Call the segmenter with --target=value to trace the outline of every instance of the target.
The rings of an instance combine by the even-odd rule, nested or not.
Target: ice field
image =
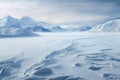
[[[26,37],[6,38],[0,38],[0,80],[120,80],[120,42],[119,44],[120,38],[120,33],[97,33],[77,32],[73,32],[61,33],[57,32],[55,33],[39,33],[40,36],[34,37]]]

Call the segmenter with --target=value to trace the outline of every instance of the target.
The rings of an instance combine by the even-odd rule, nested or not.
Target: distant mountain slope
[[[20,23],[19,19],[14,18],[10,16],[6,16],[1,19],[0,20],[0,37],[11,37],[24,36],[32,36],[35,34],[29,31],[25,28],[21,27],[23,26],[21,22]]]
[[[21,18],[20,21],[22,25],[22,27],[33,27],[37,26],[37,22],[30,18],[30,17],[25,16]]]
[[[61,25],[62,28],[63,26],[65,31],[71,31],[69,32],[73,31],[76,32],[74,31],[79,31],[77,32],[82,31],[87,31],[91,29],[91,27],[90,26],[86,26],[76,25]]]
[[[98,25],[94,27],[89,31],[94,32],[120,32],[120,19],[115,19],[117,20],[112,20],[107,22],[103,24]]]
[[[49,23],[42,22],[38,22],[38,26],[44,27],[45,28],[49,30],[49,31],[58,32],[63,31],[63,30],[60,26],[51,24]]]
[[[25,36],[34,34],[34,32],[48,32],[57,31],[55,32],[60,31],[63,29],[59,27],[60,26],[50,24],[45,22],[38,22],[34,20],[29,17],[25,16],[20,19],[14,18],[13,17],[8,15],[9,16],[6,16],[2,18],[0,18],[0,36],[3,36],[1,37],[6,36],[19,36],[17,35],[21,36]]]
[[[19,20],[8,15],[9,16],[6,16],[1,19],[0,20],[0,27],[12,27],[17,28],[21,27],[21,24]]]
[[[34,32],[51,32],[51,31],[43,27],[39,26],[34,26],[36,27],[29,27],[25,28],[29,31]]]

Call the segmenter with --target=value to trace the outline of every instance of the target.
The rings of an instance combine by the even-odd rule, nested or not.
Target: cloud
[[[119,6],[120,0],[13,0],[15,1],[9,0],[0,0],[0,16],[11,15],[15,17],[28,16],[29,16],[37,20],[49,22],[57,24],[72,23],[77,23],[89,25],[94,25],[100,22],[111,19],[115,18],[120,17],[119,15],[120,11],[120,4]]]

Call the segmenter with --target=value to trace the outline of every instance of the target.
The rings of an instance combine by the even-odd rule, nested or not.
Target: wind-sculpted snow
[[[120,38],[118,34],[98,34],[96,35],[94,34],[90,35],[90,33],[88,37],[88,35],[80,35],[72,37],[68,37],[64,36],[64,40],[62,36],[54,37],[47,39],[49,38],[42,37],[40,37],[45,39],[35,38],[32,39],[38,39],[39,44],[42,44],[40,48],[40,46],[35,49],[36,51],[38,48],[38,53],[36,56],[36,52],[28,54],[27,55],[25,51],[24,55],[26,55],[26,57],[22,58],[18,56],[14,58],[1,61],[0,62],[0,78],[3,80],[120,80],[120,48],[120,43],[118,43],[120,40]],[[46,44],[47,45],[41,43],[42,40],[44,40]],[[30,58],[29,57],[31,54],[33,59]],[[47,51],[46,56],[44,52],[44,51]],[[20,50],[23,50],[23,53],[24,51],[25,50],[20,48]],[[46,50],[51,49],[53,50],[48,51]],[[30,46],[34,47],[36,46],[32,45]],[[45,48],[43,48],[43,45],[44,45]],[[59,49],[57,48],[55,47],[59,47]],[[27,56],[27,60],[26,58]]]
[[[0,61],[0,80],[14,80],[18,78],[20,73],[20,71],[22,64],[23,60],[21,56],[23,55],[21,55],[19,56],[13,57],[7,60]]]
[[[107,73],[109,74],[105,73],[107,74],[103,74],[103,77],[107,80],[120,80],[120,74],[111,74]]]
[[[120,78],[119,74],[120,66],[119,59],[120,61],[120,56],[119,52],[117,55],[119,56],[114,56],[117,54],[115,53],[113,54],[112,52],[113,48],[105,48],[105,45],[103,48],[99,43],[95,42],[93,43],[85,44],[87,39],[81,40],[83,39],[80,39],[72,41],[71,45],[70,45],[63,49],[56,51],[54,51],[47,56],[45,58],[43,61],[32,66],[29,70],[25,75],[27,75],[26,78],[26,79],[30,77],[32,78],[35,77],[39,78],[43,78],[46,80],[119,80]],[[93,50],[97,47],[99,47],[99,49],[95,52],[97,53],[92,53],[94,52],[89,50],[89,49]],[[42,74],[38,71],[44,70],[45,68],[45,73],[48,69],[48,73]],[[97,39],[91,38],[90,37],[90,42],[95,40]],[[36,72],[39,72],[39,75],[35,75]],[[86,53],[86,50],[90,51],[88,52],[90,53]],[[103,41],[109,39],[105,39],[101,41]],[[99,37],[98,41],[100,40],[101,42],[100,38]],[[68,78],[73,77],[70,79]],[[118,70],[117,71],[117,72],[114,71]]]

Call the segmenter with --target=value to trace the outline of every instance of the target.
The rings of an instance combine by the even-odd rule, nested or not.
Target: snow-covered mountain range
[[[33,32],[47,32],[58,31],[62,31],[62,27],[61,29],[58,25],[55,25],[43,22],[38,22],[34,20],[29,17],[25,16],[19,19],[15,18],[12,17],[8,15],[9,16],[6,16],[0,19],[0,36],[7,35],[13,35],[11,36],[16,35],[24,35],[22,36],[29,34],[33,34]]]
[[[21,18],[20,19],[16,18],[13,17],[8,15],[9,16],[6,16],[2,18],[0,18],[0,37],[3,36],[26,36],[30,35],[29,36],[34,34],[34,32],[73,32],[77,31],[79,32],[83,31],[98,32],[120,32],[120,19],[117,19],[109,21],[103,24],[100,24],[94,27],[93,28],[89,26],[73,25],[56,25],[44,22],[39,22],[32,19],[30,17],[24,16]]]
[[[120,19],[114,19],[116,20],[112,20],[107,22],[103,24],[100,24],[92,28],[90,31],[95,32],[120,32]]]

